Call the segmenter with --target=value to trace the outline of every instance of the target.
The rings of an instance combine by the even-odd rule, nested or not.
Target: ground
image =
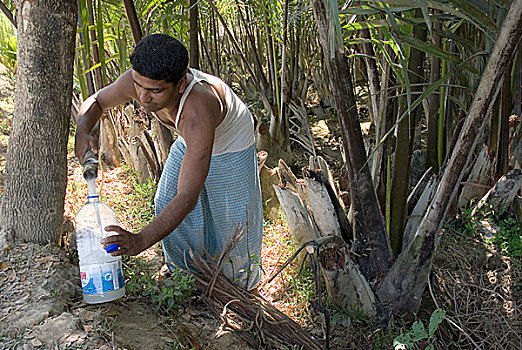
[[[82,300],[78,267],[70,262],[70,258],[63,249],[53,246],[43,246],[32,244],[23,244],[3,250],[0,260],[0,288],[2,292],[0,299],[0,328],[2,332],[0,340],[0,348],[18,349],[37,348],[128,349],[183,349],[182,345],[191,344],[194,348],[209,349],[249,349],[241,340],[227,333],[216,340],[215,336],[221,321],[209,313],[199,301],[189,300],[174,314],[178,317],[155,312],[153,303],[150,298],[132,294],[116,301],[99,305],[87,305]]]

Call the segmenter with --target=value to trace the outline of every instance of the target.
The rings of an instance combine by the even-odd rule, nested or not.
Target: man
[[[75,149],[76,155],[81,161],[88,149],[97,150],[97,142],[89,133],[105,110],[134,99],[150,112],[154,112],[162,123],[176,132],[179,136],[172,146],[159,183],[155,198],[156,218],[140,232],[133,234],[118,226],[109,226],[106,230],[117,233],[102,240],[103,245],[118,244],[119,249],[111,255],[136,255],[158,242],[162,241],[167,263],[171,267],[191,268],[190,250],[202,255],[204,250],[217,259],[224,250],[239,226],[245,233],[230,254],[222,270],[225,275],[249,290],[255,288],[261,276],[262,208],[254,140],[253,118],[245,104],[220,79],[193,69],[188,69],[188,52],[178,40],[163,34],[153,34],[142,39],[135,48],[130,57],[132,67],[111,84],[85,100],[80,109],[77,128]]]

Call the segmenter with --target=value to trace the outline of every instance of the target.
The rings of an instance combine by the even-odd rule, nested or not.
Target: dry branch
[[[229,281],[221,272],[217,273],[217,266],[212,259],[205,260],[200,256],[194,256],[194,265],[200,273],[195,276],[196,286],[201,294],[201,299],[209,308],[213,312],[221,317],[223,321],[221,332],[233,331],[254,348],[280,349],[284,346],[297,346],[307,350],[319,350],[323,348],[320,342],[314,339],[297,324],[262,298],[257,297]],[[214,277],[216,281],[211,285]]]

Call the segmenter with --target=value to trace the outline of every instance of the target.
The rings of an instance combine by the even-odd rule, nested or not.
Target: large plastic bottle
[[[75,226],[80,274],[84,301],[89,304],[108,302],[119,298],[125,294],[121,257],[111,257],[110,252],[117,250],[118,246],[114,244],[107,246],[105,250],[100,242],[103,237],[112,234],[103,229],[109,225],[117,225],[117,218],[115,212],[106,204],[101,202],[95,188],[95,182],[96,172],[86,175],[84,170],[84,176],[88,182],[89,192],[87,201],[78,212],[75,218]]]

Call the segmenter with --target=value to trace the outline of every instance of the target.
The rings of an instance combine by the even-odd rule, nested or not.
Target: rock
[[[42,286],[43,289],[49,292],[55,292],[58,298],[69,300],[80,296],[81,292],[79,276],[79,272],[77,268],[65,268],[64,264],[56,264],[53,272],[49,278],[45,280]]]
[[[58,301],[54,299],[43,299],[39,302],[28,305],[30,307],[22,308],[18,312],[13,312],[6,320],[7,330],[14,331],[22,331],[26,329],[30,329],[44,321],[47,318],[51,316],[60,314],[64,310],[64,306]]]
[[[37,339],[49,345],[58,342],[63,343],[67,342],[69,336],[74,333],[80,330],[80,322],[79,318],[69,313],[65,312],[60,315],[60,316],[48,319],[47,321],[36,329]],[[75,335],[73,341],[68,341],[73,342],[79,338]]]

